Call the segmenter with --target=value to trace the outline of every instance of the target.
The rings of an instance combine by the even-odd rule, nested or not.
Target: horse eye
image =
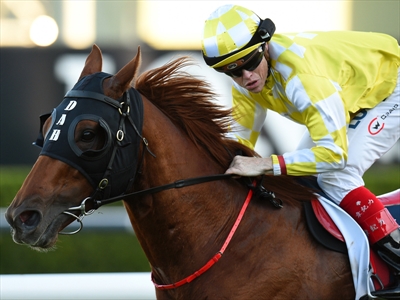
[[[81,140],[84,142],[88,142],[92,141],[95,137],[95,133],[93,131],[87,130],[82,133]]]

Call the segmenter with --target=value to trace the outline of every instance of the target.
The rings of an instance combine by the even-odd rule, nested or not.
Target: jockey
[[[400,231],[399,226],[386,208],[364,185],[362,177],[366,170],[398,141],[400,134],[400,49],[398,43],[393,37],[378,33],[352,32],[310,32],[273,35],[275,30],[274,23],[269,19],[262,20],[253,12],[238,5],[223,5],[213,12],[205,22],[202,44],[203,57],[207,65],[232,78],[233,123],[230,135],[249,147],[254,148],[269,109],[291,120],[306,126],[308,130],[295,151],[263,158],[236,156],[226,173],[244,176],[273,175],[289,175],[294,176],[317,175],[319,185],[328,196],[354,218],[365,232],[371,245],[395,272],[397,282],[393,288],[373,293],[382,298],[400,299]]]

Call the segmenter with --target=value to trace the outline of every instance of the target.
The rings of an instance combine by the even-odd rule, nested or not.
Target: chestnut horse
[[[38,144],[44,148],[6,213],[6,219],[11,225],[14,242],[42,250],[55,246],[58,235],[68,224],[97,207],[101,201],[111,197],[122,199],[137,237],[150,263],[158,299],[349,299],[354,299],[355,295],[349,261],[346,255],[328,250],[315,241],[308,231],[302,202],[311,200],[313,194],[286,176],[265,176],[264,187],[273,192],[283,202],[283,208],[278,208],[256,193],[251,197],[252,189],[242,179],[223,177],[210,181],[195,181],[178,189],[180,181],[166,189],[150,190],[182,179],[201,178],[224,173],[237,150],[246,155],[257,155],[245,147],[225,136],[229,128],[229,111],[215,104],[215,95],[207,83],[186,73],[181,69],[192,64],[188,57],[181,57],[161,67],[136,76],[140,63],[140,47],[136,56],[115,75],[102,73],[102,55],[100,49],[94,45],[76,85],[52,115],[42,118],[42,129]],[[98,114],[118,113],[110,117],[97,115],[96,104],[103,105]],[[83,108],[83,112],[75,116],[74,111]],[[150,189],[149,193],[141,192]]]

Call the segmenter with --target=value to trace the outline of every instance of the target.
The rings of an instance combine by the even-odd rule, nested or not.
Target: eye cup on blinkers
[[[108,148],[111,147],[111,142],[112,140],[111,135],[111,131],[107,123],[101,118],[97,116],[87,115],[81,115],[74,119],[69,128],[68,137],[68,141],[72,150],[74,151],[77,156],[90,160],[91,159],[98,159],[107,153]],[[97,133],[103,135],[104,143],[97,149],[90,149],[88,150],[82,149],[76,144],[75,137],[77,127],[80,122],[86,120],[94,121],[98,123],[100,131]]]

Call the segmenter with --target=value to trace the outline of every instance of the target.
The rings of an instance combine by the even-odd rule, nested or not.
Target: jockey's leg
[[[328,196],[345,210],[358,222],[362,229],[366,232],[371,245],[376,249],[378,254],[390,265],[399,281],[393,289],[375,292],[385,298],[392,299],[400,299],[400,233],[399,226],[377,197],[364,187],[364,182],[362,177],[372,164],[388,151],[400,138],[400,79],[398,84],[392,95],[372,109],[361,111],[350,123],[348,129],[348,157],[346,167],[342,170],[319,174],[318,181],[320,186]]]

